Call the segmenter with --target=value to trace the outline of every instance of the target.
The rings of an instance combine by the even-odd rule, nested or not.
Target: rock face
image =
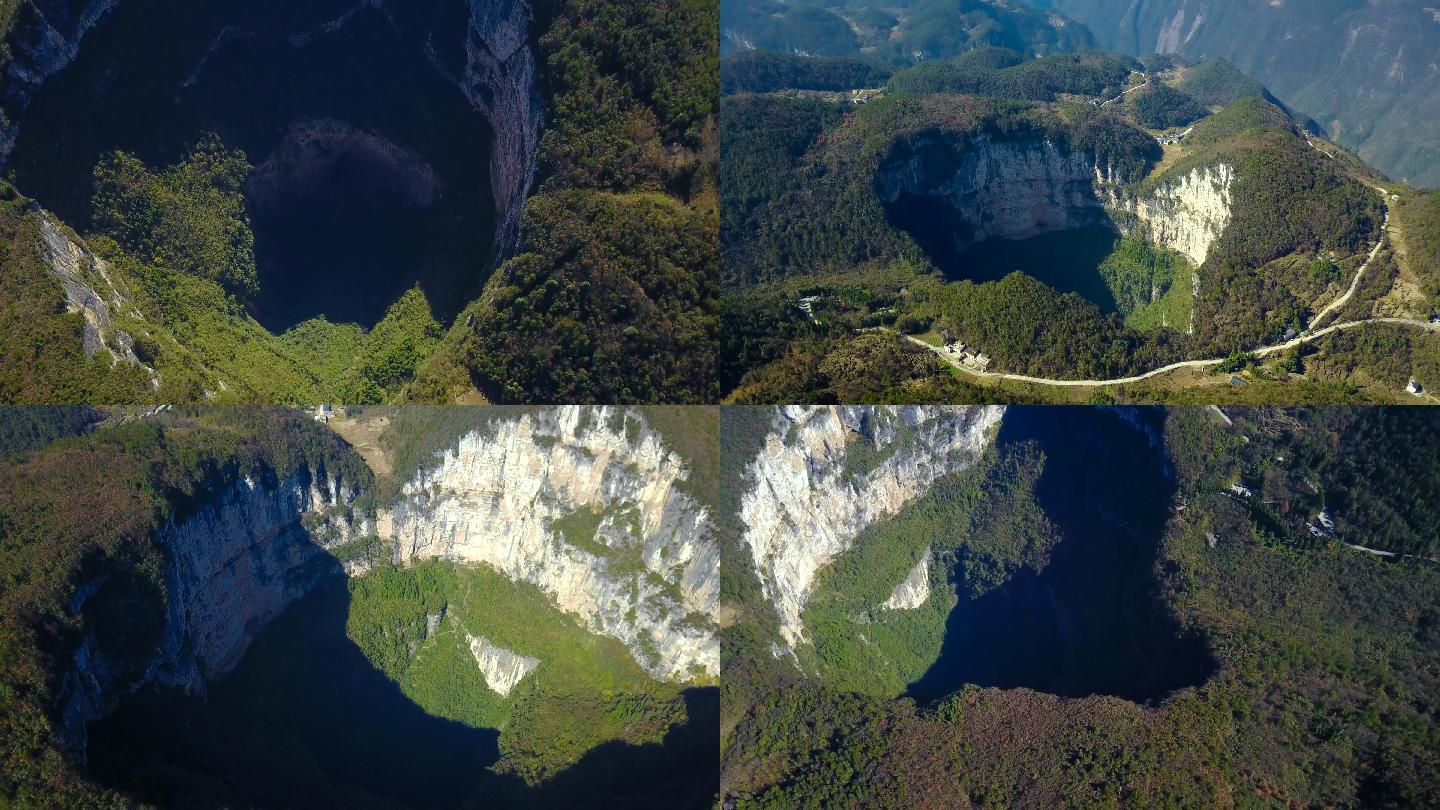
[[[898,584],[882,607],[886,609],[897,610],[915,609],[923,605],[930,595],[929,566],[933,559],[932,551],[928,546],[923,556],[904,581]]]
[[[1232,190],[1236,174],[1230,164],[1218,163],[1210,166],[1198,167],[1180,178],[1165,182],[1145,198],[1126,197],[1118,190],[1111,192],[1111,206],[1135,215],[1142,232],[1151,241],[1185,255],[1197,267],[1205,262],[1211,248],[1231,220]]]
[[[1012,142],[995,140],[983,135],[968,140],[959,150],[937,139],[918,139],[907,159],[882,167],[876,180],[882,201],[893,204],[901,193],[945,199],[968,231],[957,235],[957,246],[963,248],[991,237],[1018,240],[1050,232],[1098,224],[1107,221],[1095,189],[1095,161],[1083,152],[1064,151],[1050,140]]]
[[[324,551],[369,528],[352,513],[351,505],[359,493],[354,486],[320,472],[304,469],[282,480],[241,479],[189,517],[167,524],[155,540],[166,550],[166,604],[162,641],[139,679],[128,679],[101,649],[94,634],[87,636],[73,656],[74,665],[66,681],[61,737],[67,748],[83,756],[87,722],[112,711],[119,699],[151,682],[201,693],[207,681],[229,673],[264,626],[321,582],[343,576],[339,563]],[[73,609],[77,612],[102,583],[83,590]]]
[[[570,407],[534,412],[466,435],[404,485],[402,499],[377,517],[379,534],[394,542],[397,562],[431,558],[490,566],[513,580],[536,585],[566,611],[579,617],[591,631],[619,639],[652,676],[675,681],[720,671],[715,616],[718,605],[719,555],[708,510],[680,488],[690,472],[638,415],[611,408]],[[581,511],[601,515],[591,537],[568,538],[556,524]]]
[[[776,607],[782,637],[791,650],[806,640],[801,616],[819,570],[850,547],[861,532],[875,522],[896,514],[943,476],[975,464],[991,442],[1005,408],[912,407],[894,408],[842,407],[789,407],[779,409],[761,452],[748,468],[752,486],[741,499],[744,538],[767,599]]]
[[[523,656],[493,644],[488,639],[467,634],[467,642],[471,652],[483,674],[487,684],[491,690],[502,696],[508,696],[511,691],[520,681],[540,664],[539,659]]]
[[[492,267],[519,249],[522,213],[536,169],[536,154],[542,122],[542,106],[537,86],[535,60],[529,44],[529,28],[534,13],[529,0],[468,0],[469,22],[463,32],[446,29],[428,30],[417,36],[416,46],[424,48],[432,63],[488,121],[495,135],[491,160],[491,189],[497,217],[491,262]],[[121,0],[20,0],[8,41],[14,55],[4,67],[5,81],[0,84],[0,168],[18,136],[17,120],[43,82],[74,60],[85,36]],[[338,29],[358,10],[375,9],[390,15],[387,4],[396,0],[363,0],[349,13],[328,24]],[[291,43],[303,47],[307,36],[298,34]]]
[[[882,165],[876,175],[876,189],[883,203],[894,204],[904,195],[943,199],[953,210],[956,247],[962,249],[989,238],[1024,239],[1045,233],[1109,224],[1124,232],[1137,232],[1161,246],[1180,252],[1197,266],[1204,263],[1211,246],[1229,223],[1234,169],[1226,164],[1201,167],[1168,182],[1142,197],[1110,168],[1085,151],[1071,151],[1051,140],[998,141],[984,134],[957,144],[938,138],[918,138],[904,156]]]
[[[119,0],[18,0],[7,43],[12,51],[10,60],[4,67],[5,82],[0,82],[0,165],[12,149],[18,132],[13,120],[29,103],[39,85],[74,60],[84,36]]]
[[[108,273],[109,268],[106,262],[76,240],[70,238],[48,213],[37,209],[32,214],[41,239],[42,260],[64,290],[67,312],[81,314],[84,320],[82,337],[84,354],[90,358],[102,351],[108,352],[114,363],[130,363],[144,368],[150,376],[153,387],[158,390],[161,380],[157,372],[143,363],[133,350],[133,338],[125,332],[112,327],[112,312],[121,312],[134,316],[140,315],[114,285]]]
[[[1089,26],[1101,45],[1138,56],[1151,53],[1179,53],[1197,61],[1221,56],[1266,84],[1289,105],[1312,116],[1326,128],[1331,139],[1347,145],[1386,173],[1424,187],[1440,186],[1440,131],[1432,124],[1440,103],[1440,6],[1431,0],[1380,0],[1327,3],[1281,0],[1038,0],[1034,5],[1054,7]]]

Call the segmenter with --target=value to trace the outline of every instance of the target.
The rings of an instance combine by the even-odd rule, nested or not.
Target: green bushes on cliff
[[[1208,110],[1192,97],[1163,83],[1152,83],[1149,88],[1136,94],[1132,104],[1138,121],[1144,126],[1154,129],[1163,129],[1182,126],[1193,122],[1208,114]]]
[[[716,0],[667,0],[661,3],[618,4],[587,0],[545,0],[537,4],[537,18],[545,24],[539,47],[553,94],[539,155],[540,191],[526,206],[523,251],[495,272],[481,299],[460,315],[445,342],[408,393],[420,400],[446,401],[474,389],[496,402],[694,402],[714,399],[715,301],[719,267],[716,218],[718,64]]]
[[[170,517],[180,520],[246,474],[258,480],[279,480],[304,467],[364,484],[369,471],[336,437],[298,414],[262,409],[192,411],[124,425],[61,441],[0,465],[0,648],[0,760],[0,801],[17,806],[90,807],[130,806],[129,802],[88,782],[57,744],[65,669],[82,637],[93,632],[99,652],[111,658],[120,678],[139,677],[161,640],[165,594],[164,553],[153,537]]]
[[[202,138],[182,162],[159,174],[152,174],[141,161],[120,151],[109,155],[96,167],[92,220],[97,231],[111,237],[132,255],[143,262],[217,282],[229,292],[243,298],[258,290],[253,237],[245,210],[243,187],[253,169],[243,152],[228,150],[215,134]]]

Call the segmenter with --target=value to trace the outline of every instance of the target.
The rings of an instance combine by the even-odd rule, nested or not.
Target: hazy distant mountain
[[[1423,186],[1440,186],[1440,3],[1428,0],[1035,0],[1035,5],[1055,8],[1086,24],[1103,45],[1135,54],[1180,53],[1193,58],[1224,57],[1265,83],[1288,104],[1313,116],[1334,139],[1358,151],[1365,159],[1398,178]]]

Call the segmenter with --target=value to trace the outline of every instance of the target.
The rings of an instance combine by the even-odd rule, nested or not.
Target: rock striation
[[[779,408],[761,451],[747,469],[751,485],[740,501],[744,538],[766,597],[775,607],[783,640],[791,652],[807,640],[801,616],[819,571],[847,549],[865,528],[900,511],[904,506],[924,494],[937,479],[976,464],[990,444],[1005,409],[1001,407],[792,407]]]
[[[904,195],[942,199],[953,209],[956,247],[962,249],[990,238],[1020,240],[1045,233],[1109,224],[1125,233],[1138,233],[1156,244],[1179,252],[1199,267],[1231,219],[1231,191],[1235,178],[1234,168],[1224,163],[1199,167],[1143,193],[1087,151],[1073,150],[1051,139],[1008,141],[981,134],[958,144],[936,136],[918,138],[901,157],[881,165],[876,175],[876,190],[883,203],[894,204]]]
[[[619,409],[568,407],[534,412],[467,434],[404,485],[402,499],[377,515],[379,536],[393,542],[398,563],[431,558],[490,566],[514,581],[532,583],[554,598],[558,607],[580,618],[591,631],[621,640],[651,676],[674,681],[720,672],[715,620],[719,590],[719,555],[709,511],[682,489],[690,471],[638,414]],[[581,510],[602,515],[590,538],[567,538],[556,524]]]
[[[927,547],[921,559],[904,580],[896,586],[882,608],[892,610],[906,610],[918,608],[924,604],[930,595],[929,567],[933,559],[932,550]]]
[[[523,656],[494,644],[484,637],[475,636],[467,633],[466,637],[469,648],[491,690],[502,696],[508,696],[512,690],[522,679],[539,666],[539,659]]]
[[[429,28],[414,33],[417,47],[422,47],[437,70],[459,89],[472,107],[486,118],[495,136],[491,158],[491,189],[497,217],[490,265],[497,265],[519,249],[523,208],[535,175],[543,112],[529,32],[534,13],[529,0],[466,0],[468,24],[461,32],[451,28]],[[0,168],[12,149],[19,132],[16,122],[42,83],[76,59],[85,36],[121,0],[19,0],[8,42],[12,57],[4,64],[5,80],[0,83]],[[322,28],[328,32],[342,27],[356,12],[372,9],[396,17],[407,11],[393,0],[362,0],[355,8]],[[304,48],[312,35],[303,32],[291,37],[291,45]]]
[[[256,634],[280,613],[320,583],[343,576],[339,563],[325,551],[346,542],[369,527],[352,512],[358,488],[321,470],[302,469],[282,480],[263,475],[239,479],[186,518],[170,520],[155,539],[166,551],[164,624],[160,643],[137,677],[104,651],[93,630],[79,645],[65,682],[60,737],[66,748],[83,757],[87,723],[106,714],[125,696],[151,683],[202,694],[208,681],[226,674],[238,663]],[[82,590],[71,611],[79,613],[109,574]]]
[[[86,357],[93,357],[103,351],[110,355],[113,363],[129,363],[143,368],[149,375],[153,388],[159,389],[162,380],[156,370],[145,365],[135,353],[133,337],[112,325],[112,313],[122,313],[134,317],[143,317],[116,288],[110,277],[108,264],[71,236],[46,212],[37,208],[31,213],[40,237],[41,260],[64,290],[66,312],[82,315],[82,347]]]

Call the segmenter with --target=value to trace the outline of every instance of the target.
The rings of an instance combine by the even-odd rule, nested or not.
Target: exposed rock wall
[[[860,533],[878,520],[893,516],[941,477],[975,464],[991,442],[1005,408],[915,407],[891,408],[793,406],[779,409],[761,451],[748,468],[753,487],[743,495],[741,504],[744,538],[767,599],[775,606],[784,642],[792,649],[806,640],[801,615],[819,571],[851,546]],[[847,455],[863,452],[873,463],[847,470]]]
[[[1073,151],[1051,140],[998,141],[982,134],[957,145],[938,138],[918,138],[905,157],[883,164],[876,174],[876,191],[885,204],[894,204],[903,194],[943,199],[949,204],[960,227],[954,238],[961,249],[992,237],[1015,240],[1052,232],[1109,223],[1124,232],[1136,231],[1158,245],[1180,252],[1197,266],[1204,263],[1213,244],[1230,221],[1234,169],[1227,164],[1200,167],[1141,196],[1110,168],[1085,151]]]
[[[490,689],[502,696],[508,696],[514,687],[527,675],[540,665],[539,659],[520,655],[510,650],[497,646],[484,637],[479,637],[466,633],[467,643]]]
[[[543,118],[542,103],[536,81],[536,64],[528,36],[533,13],[529,0],[468,0],[469,23],[464,31],[430,30],[416,46],[425,48],[433,64],[489,122],[495,135],[491,160],[491,187],[497,218],[491,264],[497,264],[519,249],[523,210],[536,170],[536,155]],[[8,42],[14,56],[4,66],[4,81],[0,83],[0,167],[13,147],[19,130],[16,121],[43,82],[74,60],[85,36],[120,0],[20,0]],[[339,28],[359,9],[372,8],[387,12],[385,0],[362,0],[355,9],[332,23]],[[438,56],[443,50],[464,52],[459,62]],[[459,48],[444,39],[459,35]],[[299,35],[291,41],[302,46],[307,37]]]
[[[84,0],[78,3],[71,0],[19,0],[7,42],[12,57],[4,67],[4,81],[0,83],[0,166],[12,148],[18,133],[14,120],[29,103],[35,92],[44,81],[74,60],[84,36],[119,0]]]
[[[1100,199],[1095,192],[1095,159],[1083,152],[1065,150],[1049,139],[1023,142],[997,141],[983,135],[968,140],[959,151],[958,162],[952,169],[942,154],[954,147],[931,139],[918,139],[907,159],[881,167],[876,184],[883,202],[894,203],[902,193],[946,199],[970,232],[957,235],[957,245],[962,248],[989,238],[1022,239],[1045,233],[1103,223],[1106,219]]]
[[[102,351],[107,352],[115,363],[130,363],[141,367],[149,374],[153,388],[159,390],[160,378],[157,372],[143,363],[133,350],[133,338],[124,331],[112,328],[112,312],[139,317],[139,313],[118,290],[111,280],[107,263],[65,232],[48,213],[38,208],[31,213],[40,237],[41,260],[60,284],[65,294],[67,312],[83,316],[82,346],[85,355],[90,358]]]
[[[1127,196],[1113,185],[1104,187],[1111,197],[1111,206],[1134,215],[1143,234],[1154,243],[1183,254],[1197,267],[1204,263],[1214,243],[1231,220],[1232,192],[1235,176],[1233,167],[1223,162],[1210,166],[1199,167],[1180,177],[1163,183],[1152,193],[1142,198]]]
[[[379,535],[394,541],[398,562],[430,558],[488,565],[515,581],[532,583],[554,598],[560,608],[581,618],[591,631],[619,639],[652,676],[680,681],[704,673],[718,675],[719,657],[714,618],[718,604],[719,555],[709,512],[679,486],[690,476],[686,466],[637,415],[615,409],[568,407],[539,411],[468,434],[403,486],[403,498],[378,516]],[[595,510],[604,515],[592,537],[573,543],[554,524],[579,510]]]
[[[915,609],[923,605],[930,595],[929,567],[933,559],[932,551],[928,547],[921,559],[904,580],[896,586],[887,600],[883,605],[884,609],[901,610]]]
[[[156,540],[166,551],[166,608],[162,641],[140,678],[129,680],[101,649],[94,634],[87,637],[73,656],[74,664],[66,681],[61,738],[68,748],[83,756],[86,723],[109,712],[122,697],[151,682],[201,693],[207,681],[229,673],[264,626],[326,578],[343,576],[338,562],[326,553],[322,544],[340,545],[367,528],[349,509],[359,491],[350,483],[304,469],[282,480],[241,479],[186,519],[165,525]],[[88,588],[73,607],[77,612],[95,589]]]

